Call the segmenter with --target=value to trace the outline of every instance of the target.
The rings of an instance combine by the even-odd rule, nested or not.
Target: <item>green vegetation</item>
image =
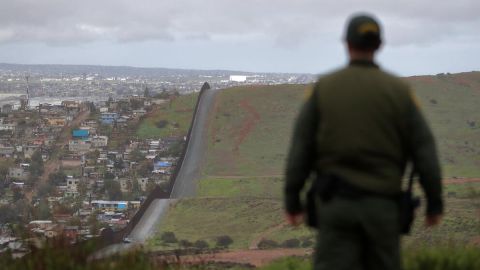
[[[419,247],[407,249],[404,253],[404,270],[421,270],[425,269],[446,270],[461,270],[459,269],[469,270],[480,269],[480,248],[469,246],[465,247],[459,246],[446,246],[425,248],[421,246]]]
[[[219,178],[203,179],[199,185],[198,197],[247,197],[273,198],[282,199],[282,192],[281,188],[283,183],[281,178],[267,178],[261,177],[259,178],[248,177],[244,178]]]
[[[141,122],[135,134],[141,139],[167,137],[170,136],[184,136],[188,131],[192,118],[194,108],[197,100],[198,94],[189,94],[187,95],[183,95],[167,101],[158,108],[147,114]]]
[[[200,198],[184,199],[177,202],[167,214],[167,216],[159,227],[160,231],[155,237],[150,240],[149,246],[164,249],[172,246],[165,246],[162,238],[165,232],[174,232],[177,239],[186,239],[191,242],[199,240],[205,241],[212,247],[216,246],[218,237],[225,235],[231,237],[233,242],[229,248],[236,249],[243,249],[248,248],[251,243],[259,235],[270,228],[276,226],[282,220],[283,214],[283,208],[282,204],[279,200],[256,198]]]
[[[445,75],[414,77],[408,78],[414,89],[415,89],[425,113],[437,138],[437,142],[440,152],[445,175],[449,177],[478,177],[480,174],[480,142],[480,121],[478,117],[480,110],[478,105],[480,101],[480,72],[470,72],[451,75]]]

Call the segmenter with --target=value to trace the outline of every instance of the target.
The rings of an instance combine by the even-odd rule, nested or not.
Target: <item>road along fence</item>
[[[186,141],[176,166],[170,177],[169,184],[166,191],[161,188],[157,185],[153,191],[149,194],[136,213],[130,220],[126,227],[121,230],[113,232],[111,229],[102,230],[99,243],[99,249],[109,245],[122,242],[124,238],[128,236],[140,221],[152,202],[156,199],[165,199],[170,198],[172,190],[183,163],[192,133],[194,123],[200,104],[201,99],[205,92],[211,88],[209,87],[202,87],[198,95],[189,129],[186,137]]]

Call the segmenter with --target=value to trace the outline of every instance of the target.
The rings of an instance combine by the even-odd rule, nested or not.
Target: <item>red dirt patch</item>
[[[249,134],[253,129],[261,117],[260,115],[255,108],[251,105],[247,99],[243,99],[239,104],[241,108],[245,110],[248,114],[248,115],[243,121],[242,126],[239,132],[239,136],[238,136],[234,146],[234,151],[238,151],[238,149],[242,142],[247,138]]]
[[[480,182],[480,178],[460,178],[458,179],[446,179],[442,182],[445,184],[458,184],[471,183],[475,183]]]
[[[200,264],[207,262],[226,262],[242,264],[249,264],[258,267],[268,264],[273,261],[279,259],[283,257],[298,256],[310,256],[312,252],[312,249],[275,249],[273,250],[243,250],[226,252],[211,254],[207,254],[187,256],[181,256],[180,259],[183,263]]]

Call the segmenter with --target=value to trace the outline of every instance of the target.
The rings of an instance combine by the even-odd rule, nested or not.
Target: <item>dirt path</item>
[[[312,253],[312,249],[274,249],[272,250],[243,250],[224,252],[211,254],[189,255],[177,257],[161,257],[163,256],[156,257],[160,260],[164,260],[176,262],[180,262],[183,264],[204,264],[208,262],[218,262],[227,263],[248,264],[256,267],[260,267],[283,257],[298,256],[310,256]]]
[[[480,178],[461,178],[457,179],[447,179],[443,180],[443,183],[446,184],[457,184],[472,183],[476,183],[480,182]]]
[[[204,175],[204,177],[202,178],[209,179],[243,179],[266,178],[282,178],[285,176],[282,174],[272,174],[270,175],[256,175],[252,176],[228,175]]]
[[[58,137],[52,150],[52,153],[56,153],[63,147],[67,144],[71,137],[71,133],[72,127],[79,126],[82,122],[86,120],[90,114],[90,110],[84,110],[79,113],[68,125],[64,126]],[[35,184],[33,191],[25,195],[30,201],[40,185],[45,183],[48,181],[49,175],[59,170],[60,168],[60,163],[58,155],[52,155],[47,161],[44,165],[44,171]]]
[[[248,116],[243,120],[242,126],[239,132],[238,137],[235,143],[234,150],[234,151],[238,151],[238,149],[242,142],[246,139],[249,134],[254,128],[258,121],[259,121],[261,117],[260,115],[254,107],[249,103],[247,99],[243,99],[240,103],[240,107],[247,112]]]

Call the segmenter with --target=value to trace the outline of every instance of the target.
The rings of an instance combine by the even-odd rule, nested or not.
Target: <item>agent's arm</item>
[[[316,103],[317,95],[315,90],[302,106],[294,127],[293,135],[287,161],[286,172],[286,182],[284,190],[286,214],[287,222],[293,225],[297,225],[302,222],[303,210],[300,198],[300,193],[305,184],[305,182],[312,170],[315,159],[315,140],[318,123],[319,113]]]

